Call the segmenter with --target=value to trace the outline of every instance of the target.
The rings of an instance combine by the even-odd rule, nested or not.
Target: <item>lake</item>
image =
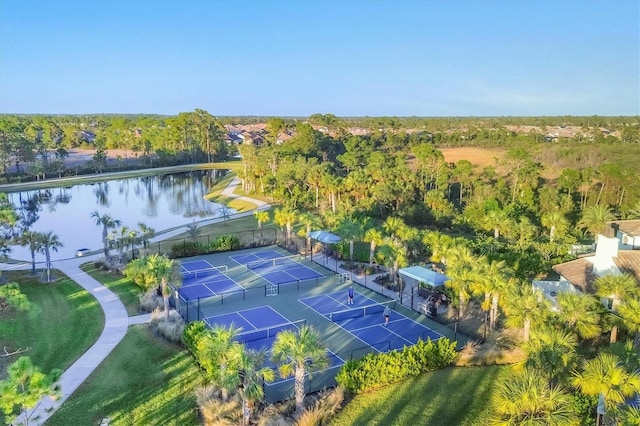
[[[138,222],[159,231],[205,219],[221,216],[221,206],[204,198],[212,186],[226,174],[227,170],[206,170],[130,178],[57,188],[8,193],[9,200],[13,203],[20,217],[19,223],[27,225],[30,230],[55,233],[64,245],[57,253],[52,252],[52,260],[74,257],[79,249],[97,250],[102,248],[102,225],[98,226],[90,215],[96,210],[101,215],[106,214],[121,221],[122,225],[134,230],[139,229]],[[31,260],[30,253],[26,247],[12,245],[9,257],[22,260]],[[44,261],[44,255],[36,254],[36,261]]]

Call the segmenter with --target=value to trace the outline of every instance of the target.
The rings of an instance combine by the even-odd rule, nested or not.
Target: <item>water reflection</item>
[[[204,197],[212,186],[226,174],[226,170],[206,170],[155,176],[147,176],[60,188],[9,193],[8,198],[16,207],[20,217],[20,223],[16,229],[17,234],[22,229],[44,232],[51,231],[58,236],[64,245],[54,257],[56,259],[73,257],[80,248],[101,249],[101,229],[90,216],[93,211],[108,215],[121,221],[122,225],[137,231],[140,222],[159,231],[165,229],[190,223],[194,220],[220,216],[220,205],[207,201]],[[30,260],[29,250],[20,246],[12,246],[10,256],[17,259]]]

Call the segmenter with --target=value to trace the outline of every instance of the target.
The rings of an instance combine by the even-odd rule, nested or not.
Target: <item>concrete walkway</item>
[[[150,314],[129,317],[123,304],[113,292],[80,269],[80,265],[99,258],[100,254],[62,260],[55,263],[55,267],[64,273],[95,297],[104,311],[105,317],[105,323],[103,331],[97,341],[75,362],[62,375],[59,382],[63,395],[55,401],[48,397],[42,400],[36,408],[23,415],[16,421],[24,423],[27,418],[30,425],[41,425],[66,401],[111,352],[125,336],[129,325],[148,323],[150,319]],[[223,192],[225,196],[236,198],[255,204],[259,210],[269,209],[270,205],[262,201],[243,196],[237,195],[233,192],[241,182],[236,176]],[[0,269],[6,270],[31,269],[30,263],[18,264],[6,264],[0,263]],[[174,232],[163,234],[154,240],[166,239],[182,229]],[[234,217],[253,214],[251,212],[245,212]],[[222,221],[220,217],[215,221]]]
[[[224,196],[232,198],[236,198],[243,201],[251,203],[256,204],[258,210],[265,210],[270,208],[270,204],[263,201],[244,196],[241,196],[234,193],[237,187],[240,185],[241,181],[236,175],[230,183],[222,192]]]

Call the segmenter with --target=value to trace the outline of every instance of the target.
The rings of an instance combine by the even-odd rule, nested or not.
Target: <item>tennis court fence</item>
[[[228,303],[240,302],[273,295],[277,295],[312,288],[318,286],[326,277],[322,276],[304,280],[293,280],[287,283],[271,284],[246,288],[242,290],[237,290],[225,292],[212,296],[204,297],[188,300],[181,296],[176,288],[170,285],[171,289],[170,303],[181,315],[185,322],[198,321],[211,315],[215,310],[217,305]]]
[[[316,372],[310,375],[306,375],[304,384],[305,388],[305,393],[308,394],[316,392],[336,386],[337,383],[335,378],[342,366],[341,364],[336,366],[332,366],[324,370]],[[294,392],[294,378],[292,377],[286,380],[283,380],[272,383],[263,383],[265,403],[269,404],[293,398]]]
[[[372,344],[365,345],[356,349],[352,350],[349,359],[354,360],[360,359],[370,353],[388,352],[395,348],[397,349],[403,347],[404,345],[411,346],[419,340],[427,341],[429,339],[434,341],[445,336],[432,337],[433,331],[429,331],[425,330],[425,331],[408,335],[386,340],[382,340]]]

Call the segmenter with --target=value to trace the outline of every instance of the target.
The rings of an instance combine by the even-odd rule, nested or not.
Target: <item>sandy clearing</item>
[[[475,166],[483,167],[492,165],[496,165],[496,159],[502,158],[507,150],[501,149],[493,149],[473,147],[456,147],[452,148],[442,148],[438,149],[443,153],[446,162],[455,163],[461,160],[468,160]]]

